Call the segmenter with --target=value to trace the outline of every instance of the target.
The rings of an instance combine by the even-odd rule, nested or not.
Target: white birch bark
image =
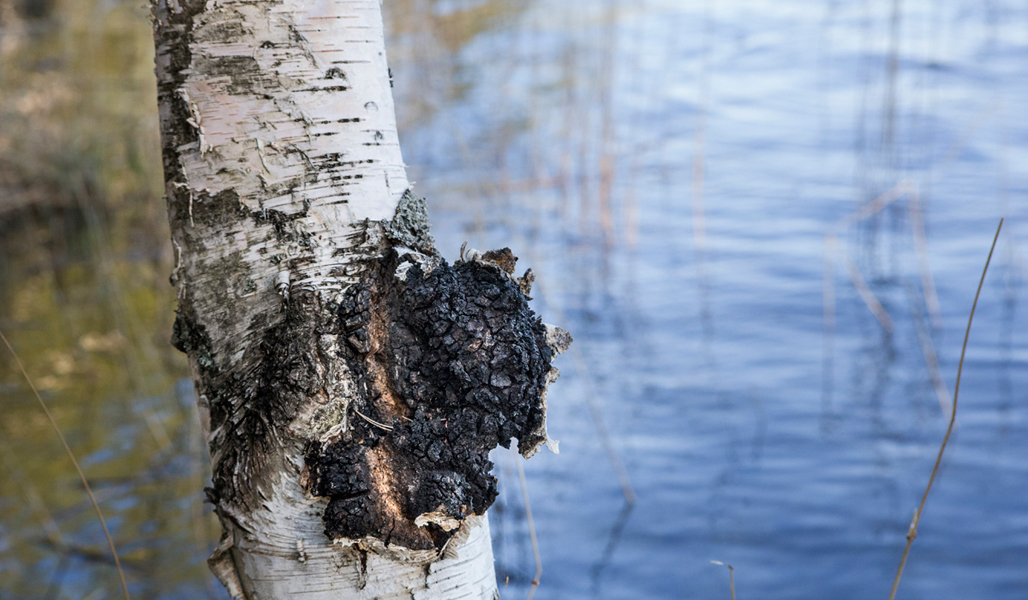
[[[155,0],[153,11],[166,190],[176,261],[172,279],[180,295],[175,344],[189,354],[212,458],[214,488],[208,492],[223,525],[223,537],[209,563],[234,598],[254,600],[353,598],[490,599],[497,595],[487,519],[459,508],[424,512],[405,534],[415,550],[393,541],[392,529],[356,538],[326,535],[327,497],[315,495],[317,476],[305,461],[312,442],[324,444],[388,432],[421,418],[405,406],[377,361],[384,343],[372,322],[366,357],[346,348],[345,335],[327,331],[351,289],[390,246],[415,251],[427,273],[439,262],[415,204],[403,204],[408,185],[398,143],[378,0]],[[372,495],[383,494],[378,506],[389,524],[403,522],[403,498],[380,445],[367,451]],[[528,455],[546,438],[543,424],[518,433],[522,451]],[[375,410],[395,424],[383,423],[353,408],[369,398],[378,403]],[[428,526],[438,542],[460,527],[442,548],[425,548]],[[546,341],[561,350],[570,338],[551,328]],[[510,269],[494,256],[482,262],[511,280]],[[493,374],[491,382],[506,390],[510,377]],[[554,369],[546,374],[543,388],[557,375]],[[334,357],[359,356],[348,363]]]

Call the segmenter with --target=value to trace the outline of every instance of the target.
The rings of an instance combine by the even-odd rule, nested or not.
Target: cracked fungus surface
[[[376,262],[369,276],[349,290],[339,309],[343,333],[342,354],[357,382],[349,410],[347,431],[334,443],[309,442],[305,453],[311,493],[332,498],[323,517],[328,537],[358,539],[371,536],[412,549],[441,548],[455,531],[455,524],[471,514],[483,515],[498,494],[487,453],[498,445],[509,447],[512,438],[518,438],[521,452],[531,451],[545,440],[543,396],[554,353],[545,340],[545,327],[527,305],[527,298],[504,266],[478,261],[459,262],[452,266],[437,258],[427,261],[394,253]],[[407,272],[402,280],[394,275],[398,268]]]

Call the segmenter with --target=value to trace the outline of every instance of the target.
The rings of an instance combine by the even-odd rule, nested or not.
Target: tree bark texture
[[[346,598],[494,598],[496,590],[486,512],[497,494],[487,452],[516,438],[526,457],[546,442],[545,391],[557,374],[550,361],[571,342],[567,333],[541,323],[527,305],[532,273],[515,278],[511,251],[466,252],[451,266],[435,250],[423,201],[410,192],[398,143],[378,0],[155,0],[153,11],[166,195],[177,263],[171,276],[180,298],[172,343],[189,355],[211,456],[214,485],[206,491],[223,526],[223,537],[209,564],[234,597],[255,600]]]

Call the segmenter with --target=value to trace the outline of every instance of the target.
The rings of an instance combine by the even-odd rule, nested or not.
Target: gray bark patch
[[[459,521],[472,514],[483,515],[498,494],[487,453],[498,445],[509,447],[512,438],[518,438],[521,451],[539,446],[544,414],[541,400],[554,353],[546,343],[546,332],[517,283],[497,266],[477,261],[459,262],[452,267],[443,261],[427,273],[418,257],[391,252],[370,269],[363,282],[349,290],[339,308],[342,356],[356,380],[356,393],[350,404],[349,430],[334,443],[309,442],[305,456],[309,491],[331,499],[323,519],[328,537],[356,539],[371,536],[412,549],[442,548],[454,532],[432,522],[420,527],[413,522],[420,514],[435,513]],[[398,268],[407,270],[403,281],[394,276]]]
[[[200,227],[216,229],[220,232],[240,219],[245,217],[247,213],[246,209],[235,190],[230,189],[219,192],[212,196],[205,192],[196,192],[189,201],[187,208],[180,216],[183,221],[181,229],[186,229],[185,222],[190,224],[189,231],[196,227]]]
[[[274,74],[262,68],[255,58],[247,56],[199,56],[194,59],[194,69],[209,78],[224,78],[224,90],[234,95],[253,95],[257,96],[279,92],[282,88],[282,84]]]

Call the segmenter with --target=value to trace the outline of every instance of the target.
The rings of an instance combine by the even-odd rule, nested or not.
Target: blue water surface
[[[1028,598],[1028,348],[1023,307],[1028,171],[1028,6],[1014,2],[843,1],[571,2],[537,1],[504,25],[479,35],[430,76],[399,35],[392,47],[400,122],[413,122],[408,106],[432,107],[400,135],[418,192],[427,197],[439,247],[452,260],[463,242],[481,249],[508,246],[538,275],[534,304],[545,320],[571,330],[575,348],[557,361],[563,375],[550,392],[549,432],[561,441],[559,456],[543,452],[525,465],[543,573],[535,598],[729,598],[728,571],[710,560],[733,564],[738,598],[886,598],[948,421],[926,355],[936,352],[945,396],[952,394],[964,329],[997,222],[1007,217],[981,296],[967,351],[956,427],[920,525],[898,598]],[[523,597],[536,570],[515,458],[496,452],[502,494],[491,520],[502,598]],[[839,225],[838,221],[907,181],[882,211]],[[608,450],[623,464],[637,501],[629,510]],[[888,316],[890,332],[876,318],[854,281],[863,281]],[[920,213],[927,243],[918,244]]]

